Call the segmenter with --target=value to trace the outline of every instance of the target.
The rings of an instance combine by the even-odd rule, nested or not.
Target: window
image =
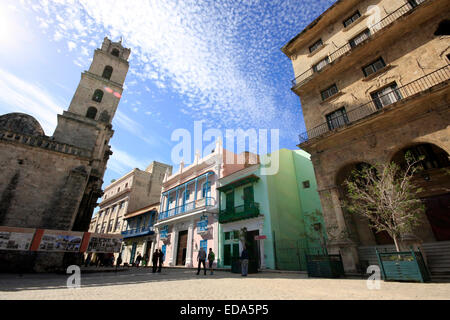
[[[434,34],[436,36],[443,36],[450,35],[450,20],[444,20],[439,24],[438,28]]]
[[[421,3],[425,1],[426,0],[408,0],[408,3],[414,8],[421,4]]]
[[[303,188],[306,189],[310,188],[310,181],[304,181],[303,184]]]
[[[402,99],[402,97],[400,93],[397,89],[397,85],[398,84],[394,83],[387,87],[371,94],[373,100],[377,109],[381,109],[384,107],[394,103]]]
[[[329,57],[327,57],[325,58],[315,65],[313,67],[314,72],[320,72],[325,66],[329,64]]]
[[[326,117],[329,129],[332,130],[344,126],[349,123],[345,108],[341,108],[341,109],[327,115]]]
[[[120,51],[117,49],[113,49],[111,53],[113,56],[119,57],[120,55]]]
[[[208,246],[208,240],[203,240],[201,241],[200,242],[200,248],[202,248],[206,251],[204,252],[207,252]]]
[[[118,191],[119,194],[121,190],[121,189],[119,186]]]
[[[97,109],[94,107],[89,107],[86,114],[86,117],[91,119],[95,119],[97,114]]]
[[[116,231],[117,231],[121,228],[120,227],[121,222],[119,218],[116,223],[115,230]]]
[[[384,68],[386,65],[383,59],[381,58],[378,59],[367,66],[363,68],[363,70],[365,77],[367,77],[371,75]]]
[[[361,17],[361,15],[359,11],[356,11],[352,16],[348,18],[343,22],[344,26],[344,27],[348,27],[350,25],[354,22]]]
[[[337,84],[333,84],[332,86],[321,92],[322,100],[324,101],[333,96],[337,94],[339,90],[338,89],[336,85]]]
[[[109,222],[108,233],[111,232],[112,232],[113,228],[113,220],[110,220]]]
[[[119,205],[119,210],[121,210],[124,206],[124,202],[121,202]]]
[[[367,29],[361,33],[354,38],[350,40],[350,46],[353,48],[357,46],[364,41],[370,37],[371,33],[369,29]]]
[[[226,209],[228,212],[232,212],[234,209],[234,193],[233,191],[226,194]]]
[[[323,46],[323,44],[322,39],[320,39],[310,47],[309,48],[310,53],[312,53],[317,50],[321,47]]]
[[[202,198],[210,197],[209,196],[211,191],[211,187],[209,183],[210,182],[206,182],[202,184]]]
[[[108,80],[110,80],[113,72],[113,68],[110,66],[106,66],[103,72],[103,73],[102,77]]]
[[[104,95],[103,91],[99,90],[96,90],[94,93],[92,100],[99,103],[102,102],[103,96]]]

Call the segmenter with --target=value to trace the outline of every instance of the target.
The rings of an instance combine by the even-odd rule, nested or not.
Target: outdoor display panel
[[[80,252],[80,248],[84,234],[83,232],[56,231],[52,230],[45,230],[40,242],[39,246],[37,251],[58,252]]]
[[[34,229],[20,228],[4,227],[0,227],[0,250],[25,251],[30,250],[31,246],[36,230]]]
[[[91,253],[119,253],[121,248],[123,237],[120,235],[93,234],[92,234],[91,233],[88,246],[86,252]]]

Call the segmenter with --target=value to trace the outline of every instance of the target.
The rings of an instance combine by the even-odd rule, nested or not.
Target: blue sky
[[[115,134],[111,142],[114,154],[110,160],[104,182],[108,183],[136,167],[143,169],[154,160],[171,164],[171,150],[178,143],[171,141],[172,132],[179,127],[193,131],[194,121],[204,121],[204,128],[233,129],[280,129],[280,148],[296,149],[298,134],[304,130],[300,101],[290,90],[293,71],[290,60],[279,50],[308,24],[335,2],[331,0],[241,1],[237,0],[223,1],[65,0],[0,0],[0,113],[21,112],[33,115],[42,125],[47,135],[52,135],[56,126],[57,114],[67,109],[80,79],[80,74],[89,68],[94,50],[100,46],[106,35],[116,42],[123,36],[125,46],[131,48],[130,69],[125,86],[125,91],[113,123]]]

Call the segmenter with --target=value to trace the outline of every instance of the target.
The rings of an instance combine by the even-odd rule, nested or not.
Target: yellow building
[[[306,129],[300,136],[300,147],[312,155],[326,224],[331,241],[329,247],[331,253],[341,252],[346,271],[356,270],[365,262],[376,264],[375,247],[392,248],[392,239],[385,234],[375,233],[370,229],[367,221],[347,214],[340,206],[345,194],[342,184],[353,169],[365,163],[374,164],[394,161],[401,163],[407,150],[418,156],[426,156],[421,164],[425,170],[415,178],[415,182],[425,187],[421,196],[427,207],[426,216],[422,216],[422,225],[413,234],[403,235],[402,243],[404,247],[421,244],[433,276],[445,276],[450,274],[450,227],[450,179],[446,172],[449,168],[450,136],[449,88],[450,68],[449,24],[450,0],[342,0],[337,2],[281,49],[292,60],[295,76],[292,89],[301,99]]]

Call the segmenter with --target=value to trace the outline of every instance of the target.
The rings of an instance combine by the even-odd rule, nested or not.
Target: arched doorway
[[[351,228],[354,233],[358,235],[359,241],[362,246],[383,245],[393,245],[394,241],[389,235],[386,231],[378,232],[374,229],[370,227],[368,220],[358,215],[352,215],[352,226]],[[351,178],[354,171],[361,171],[365,167],[371,166],[367,163],[361,162],[350,164],[340,169],[336,177],[336,184],[339,188],[340,198],[343,200],[348,201],[348,193],[346,189],[345,182],[347,179]]]
[[[409,153],[415,160],[419,161],[417,165],[419,169],[412,182],[422,191],[417,195],[424,201],[426,208],[426,215],[435,239],[423,239],[426,240],[450,241],[450,170],[450,162],[448,153],[444,150],[432,144],[427,143],[425,144],[415,144],[404,148],[394,155],[392,160],[405,169],[407,165],[406,156]]]

